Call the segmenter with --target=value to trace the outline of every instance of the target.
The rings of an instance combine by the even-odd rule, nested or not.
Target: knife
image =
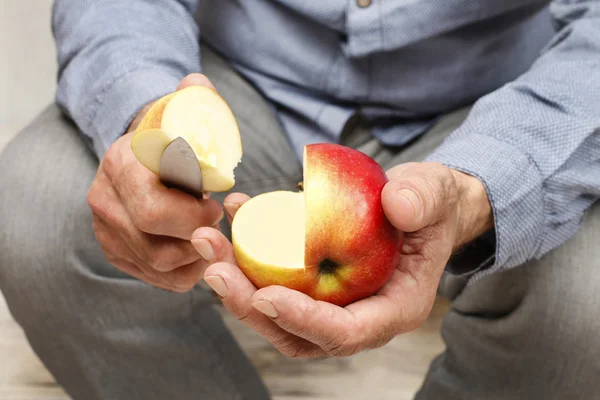
[[[164,186],[181,190],[198,198],[202,198],[203,190],[202,172],[196,156],[193,150],[187,141],[181,137],[178,137],[169,144],[162,155],[160,160],[159,177]]]

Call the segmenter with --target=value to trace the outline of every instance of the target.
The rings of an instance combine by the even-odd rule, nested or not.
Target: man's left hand
[[[314,300],[305,294],[279,286],[271,286],[259,290],[250,282],[236,265],[231,245],[223,235],[211,228],[200,228],[194,232],[192,241],[205,238],[221,254],[229,254],[225,259],[218,260],[205,271],[204,279],[219,295],[225,307],[237,318],[266,338],[281,352],[291,357],[309,358],[335,356],[348,356],[364,350],[381,347],[397,335],[417,328],[428,316],[432,307],[441,275],[452,253],[493,227],[492,213],[484,186],[478,179],[436,163],[408,163],[394,167],[387,172],[389,180],[382,192],[382,206],[389,220],[396,228],[405,233],[400,262],[388,283],[374,295],[342,308],[329,303]],[[225,206],[230,221],[238,207],[249,199],[246,195],[235,193],[225,198]]]

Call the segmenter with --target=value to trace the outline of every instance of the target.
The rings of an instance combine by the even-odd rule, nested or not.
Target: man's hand
[[[493,219],[484,186],[475,178],[435,163],[409,163],[392,168],[388,173],[390,180],[382,192],[382,204],[387,217],[397,229],[406,232],[401,252],[401,260],[390,281],[375,295],[342,308],[331,304],[314,300],[301,293],[277,285],[257,290],[236,266],[231,246],[222,235],[209,228],[200,228],[193,234],[193,238],[207,240],[225,257],[205,271],[205,281],[219,294],[225,307],[236,317],[265,337],[281,352],[292,357],[348,356],[366,349],[373,349],[384,345],[397,335],[417,328],[428,316],[434,301],[440,277],[452,252],[493,227]],[[247,195],[231,194],[225,200],[227,215],[231,219],[239,205],[248,200]]]
[[[214,257],[220,257],[203,241],[190,242],[193,231],[202,226],[217,226],[223,215],[223,210],[217,202],[206,197],[201,201],[183,192],[167,188],[161,184],[157,176],[145,168],[133,155],[130,145],[133,131],[150,107],[146,106],[137,116],[126,134],[121,137],[109,148],[101,161],[87,198],[93,213],[93,229],[108,261],[122,271],[149,284],[161,288],[181,292],[189,290],[202,278],[205,268]],[[194,85],[213,87],[204,75],[195,74],[187,76],[180,84],[177,90]]]

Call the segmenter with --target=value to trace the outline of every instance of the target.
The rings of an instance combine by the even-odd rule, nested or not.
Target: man
[[[327,1],[57,0],[52,11],[59,66],[57,105],[48,108],[10,144],[0,159],[2,196],[1,200],[0,285],[15,318],[23,327],[35,351],[74,399],[267,399],[269,393],[212,308],[209,294],[198,285],[202,280],[214,289],[228,310],[290,357],[347,356],[386,344],[394,336],[415,328],[426,318],[438,290],[454,303],[442,326],[447,348],[432,364],[417,399],[591,399],[600,392],[600,321],[597,310],[600,305],[600,208],[594,204],[600,193],[600,1],[477,1],[335,0]],[[401,263],[390,282],[376,295],[341,309],[278,286],[256,290],[237,268],[228,238],[228,222],[248,196],[275,189],[292,189],[301,178],[300,155],[305,143],[336,142],[365,151],[386,169],[391,180],[382,192],[382,205],[392,225],[407,233]],[[179,191],[166,189],[130,153],[131,133],[154,99],[190,84],[214,87],[231,106],[240,125],[244,149],[233,192],[197,201]]]

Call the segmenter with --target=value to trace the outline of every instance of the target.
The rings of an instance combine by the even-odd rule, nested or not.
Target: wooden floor
[[[261,373],[275,400],[409,400],[420,385],[430,362],[443,348],[439,333],[441,319],[449,307],[441,298],[436,304],[429,320],[416,331],[398,337],[382,349],[363,353],[350,358],[313,361],[288,359],[272,349],[267,342],[224,313],[226,321]],[[0,400],[68,400],[69,398],[56,383],[29,347],[22,331],[9,315],[4,299],[0,294]]]

